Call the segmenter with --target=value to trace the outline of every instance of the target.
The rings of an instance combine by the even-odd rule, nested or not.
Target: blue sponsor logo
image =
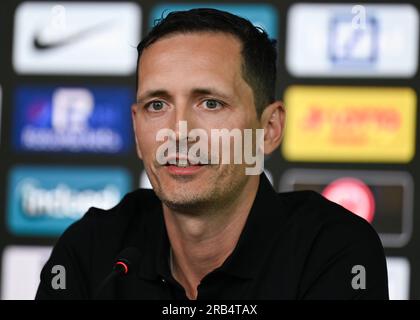
[[[329,41],[329,59],[335,66],[348,67],[360,66],[367,67],[372,67],[378,62],[379,48],[379,25],[377,19],[373,16],[367,17],[362,24],[356,23],[354,16],[350,15],[336,15],[330,20]]]
[[[277,39],[278,33],[278,17],[276,8],[268,4],[216,4],[206,3],[205,8],[212,8],[229,12],[249,20],[256,26],[263,28],[268,34],[270,38]],[[162,17],[173,11],[180,11],[203,7],[203,3],[181,4],[172,4],[169,3],[165,4],[161,4],[154,7],[151,12],[149,26],[153,27],[156,21]]]
[[[92,153],[104,153],[111,154],[125,152],[131,150],[133,143],[130,109],[134,96],[133,90],[123,87],[58,87],[36,86],[32,87],[24,86],[17,89],[15,93],[15,101],[13,122],[13,144],[15,149],[20,151]]]
[[[56,167],[50,168],[44,167],[20,166],[12,169],[9,175],[8,190],[7,225],[10,232],[17,235],[50,236],[58,236],[71,224],[82,217],[90,207],[96,207],[104,209],[109,209],[116,205],[131,188],[131,177],[125,169],[112,167],[95,168],[77,167]]]

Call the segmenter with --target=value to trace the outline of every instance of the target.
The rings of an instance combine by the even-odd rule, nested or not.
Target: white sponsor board
[[[135,71],[137,59],[136,47],[141,37],[141,9],[137,4],[128,2],[115,3],[109,2],[60,2],[60,4],[44,2],[24,2],[17,7],[15,15],[15,21],[13,51],[13,64],[16,71],[23,74],[110,74],[121,75],[130,74]]]
[[[139,187],[145,189],[153,189],[153,188],[145,170],[144,170],[141,172],[140,179]]]
[[[52,248],[50,247],[26,246],[9,246],[4,249],[2,256],[2,281],[1,296],[2,300],[34,300],[40,280],[40,273],[43,267],[50,255]]]
[[[405,258],[399,257],[387,257],[388,279],[389,292],[389,296],[390,300],[409,300],[410,288],[410,265],[409,261]]]
[[[414,6],[407,4],[353,5],[348,4],[295,4],[289,9],[287,24],[286,65],[289,72],[295,76],[320,77],[412,77],[416,73],[418,65],[418,38],[419,24],[418,11]]]

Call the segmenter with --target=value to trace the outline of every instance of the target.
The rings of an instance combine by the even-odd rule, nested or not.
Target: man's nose
[[[188,132],[195,127],[194,113],[191,106],[186,103],[181,103],[175,106],[175,111],[173,119],[173,127],[176,134],[176,138],[179,142],[179,140],[183,140],[188,138]]]

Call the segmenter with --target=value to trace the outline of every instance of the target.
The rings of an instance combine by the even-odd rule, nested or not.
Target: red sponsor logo
[[[373,221],[375,210],[375,199],[369,187],[361,180],[353,178],[346,177],[335,180],[331,183],[323,190],[322,195],[328,199],[340,205],[371,223]]]

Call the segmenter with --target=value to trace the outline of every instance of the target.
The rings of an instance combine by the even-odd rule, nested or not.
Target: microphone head
[[[116,260],[114,266],[114,270],[115,270],[119,273],[126,275],[130,272],[134,270],[138,270],[139,266],[140,266],[141,254],[138,248],[134,247],[129,247],[121,251]]]

